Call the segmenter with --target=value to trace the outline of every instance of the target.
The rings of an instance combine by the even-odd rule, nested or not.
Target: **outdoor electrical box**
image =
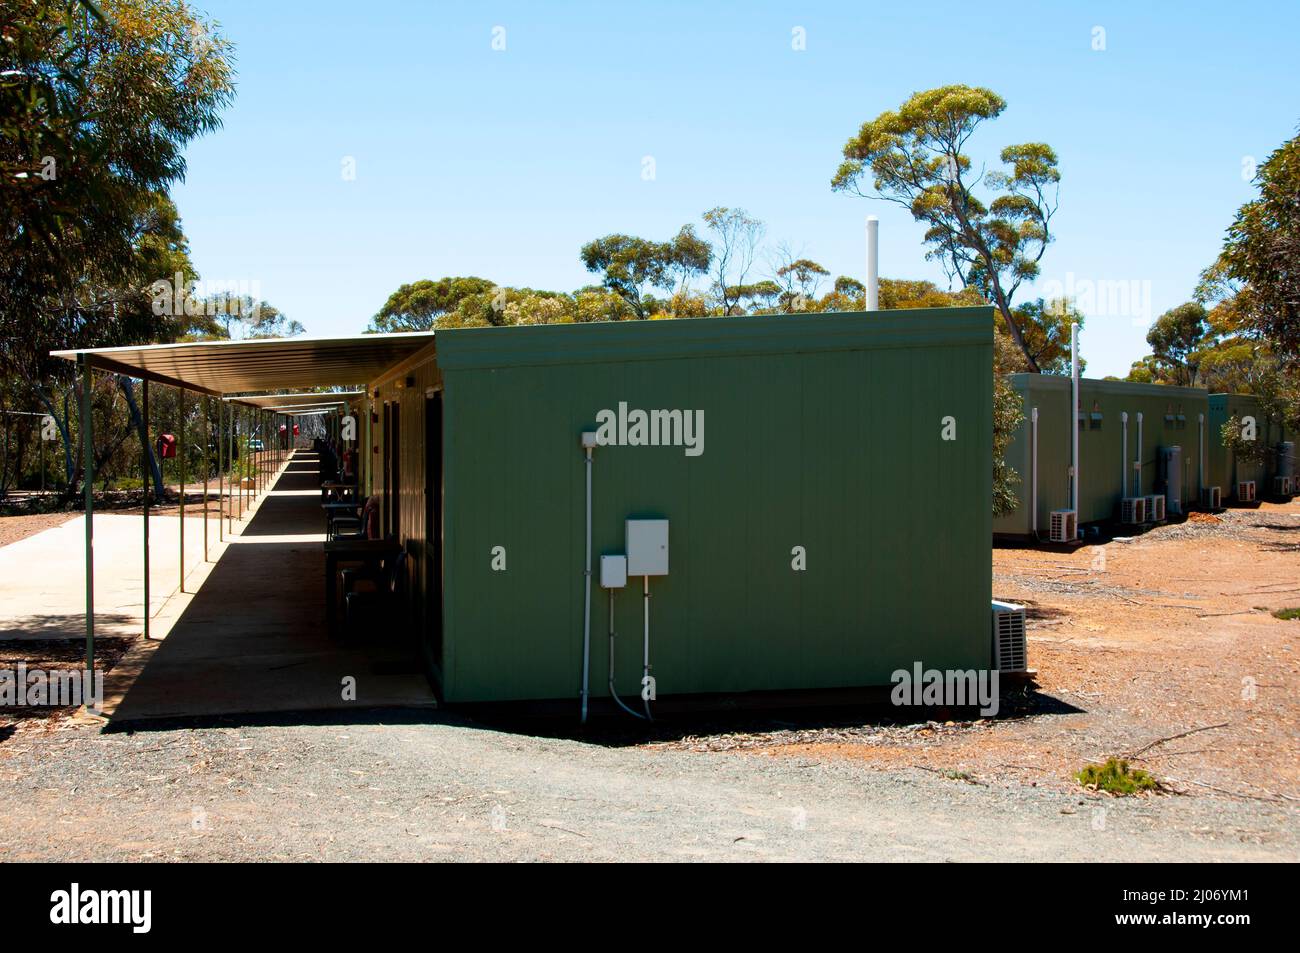
[[[600,587],[607,589],[625,588],[627,581],[627,557],[623,555],[603,555],[600,561]]]
[[[628,519],[626,523],[627,572],[628,576],[659,576],[668,574],[668,520]]]

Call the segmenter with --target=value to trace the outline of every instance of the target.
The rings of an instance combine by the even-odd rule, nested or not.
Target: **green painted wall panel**
[[[1220,428],[1229,415],[1253,414],[1258,418],[1260,438],[1271,447],[1286,437],[1283,429],[1266,421],[1255,397],[1209,394],[1203,390],[1134,383],[1082,379],[1079,393],[1086,425],[1080,433],[1080,523],[1115,519],[1121,497],[1132,494],[1132,465],[1138,454],[1137,414],[1143,414],[1141,495],[1155,494],[1159,479],[1159,448],[1174,445],[1182,446],[1184,504],[1190,506],[1198,503],[1200,486],[1221,486],[1224,501],[1231,499],[1236,479],[1256,479],[1261,497],[1270,491],[1275,465],[1271,459],[1265,465],[1236,460],[1221,444]],[[993,522],[994,533],[1028,535],[1031,531],[1031,410],[1039,408],[1038,492],[1038,527],[1040,534],[1047,534],[1051,510],[1069,507],[1068,472],[1070,457],[1070,380],[1064,377],[1022,374],[1012,375],[1011,384],[1021,396],[1024,419],[1007,454],[1021,478],[1016,511]],[[1129,414],[1127,454],[1130,490],[1123,489],[1124,458],[1123,411]],[[1095,409],[1103,415],[1099,428],[1093,428],[1090,416]]]
[[[1079,383],[1084,428],[1079,431],[1080,523],[1109,520],[1117,516],[1120,498],[1133,493],[1133,463],[1141,456],[1141,495],[1154,494],[1159,483],[1159,456],[1161,447],[1178,445],[1182,448],[1184,503],[1191,503],[1199,497],[1200,416],[1208,413],[1207,393],[1197,389],[1085,379]],[[1024,422],[1019,426],[1009,455],[1021,478],[1016,512],[994,521],[994,532],[1022,535],[1031,533],[1030,505],[1032,470],[1031,413],[1036,406],[1039,412],[1038,479],[1038,531],[1047,534],[1051,510],[1069,508],[1069,470],[1071,447],[1070,381],[1067,377],[1022,374],[1012,376],[1012,386],[1022,395]],[[1128,414],[1126,471],[1123,414]],[[1139,446],[1137,416],[1143,415],[1141,442]],[[1125,489],[1124,473],[1129,473],[1129,490]],[[1101,421],[1094,423],[1092,413],[1100,413]]]
[[[438,345],[446,392],[447,529],[445,695],[450,702],[577,697],[581,670],[584,463],[578,437],[605,407],[704,409],[704,454],[688,458],[680,447],[598,447],[594,459],[594,564],[601,553],[623,553],[626,517],[670,519],[670,575],[651,579],[651,656],[660,695],[887,684],[890,672],[918,660],[943,668],[989,664],[991,315],[986,308],[895,314],[632,323],[592,327],[447,332]],[[642,614],[641,580],[616,593],[618,689],[634,697],[641,674]],[[607,596],[593,581],[591,675],[592,695],[605,695],[607,664]],[[957,416],[958,440],[940,441],[941,418]],[[507,571],[492,572],[489,551],[506,546]],[[791,570],[793,546],[806,547],[808,571]]]
[[[1280,424],[1269,421],[1260,402],[1254,396],[1217,394],[1210,397],[1210,443],[1213,459],[1211,469],[1213,484],[1221,487],[1224,501],[1235,498],[1237,481],[1256,480],[1257,497],[1262,499],[1272,493],[1272,478],[1278,473],[1274,450],[1277,444],[1285,440],[1295,440]],[[1239,420],[1248,415],[1256,418],[1258,439],[1269,449],[1269,456],[1263,461],[1254,461],[1241,458],[1223,446],[1221,428],[1233,415]]]

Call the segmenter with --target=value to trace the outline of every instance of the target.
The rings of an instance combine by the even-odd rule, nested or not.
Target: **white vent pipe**
[[[876,216],[868,216],[866,220],[866,247],[867,245],[865,311],[875,311],[879,309],[878,234],[879,230],[879,222]]]

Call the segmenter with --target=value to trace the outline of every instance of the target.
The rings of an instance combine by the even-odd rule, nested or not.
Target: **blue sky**
[[[831,192],[829,184],[844,143],[862,123],[920,90],[954,82],[991,87],[1009,106],[971,142],[974,154],[991,159],[1010,142],[1045,141],[1057,149],[1063,179],[1054,242],[1045,255],[1043,281],[1087,292],[1090,282],[1136,282],[1126,308],[1096,296],[1082,340],[1090,376],[1124,372],[1145,350],[1145,320],[1186,299],[1239,205],[1253,194],[1241,171],[1295,133],[1300,116],[1294,37],[1300,34],[1300,5],[1281,2],[1268,17],[1227,3],[980,3],[760,2],[550,3],[197,0],[237,45],[238,93],[221,130],[190,145],[188,179],[174,190],[197,268],[206,280],[256,282],[263,296],[318,336],[357,333],[398,284],[451,274],[476,274],[506,285],[572,290],[593,280],[577,258],[584,241],[614,231],[665,239],[713,205],[741,206],[766,222],[769,243],[784,242],[838,274],[863,275],[865,216],[881,218],[881,273],[888,277],[945,279],[923,256],[922,230],[897,206]],[[791,49],[794,28],[805,30],[806,50]],[[494,27],[504,27],[505,50],[492,49]],[[645,156],[654,157],[655,179],[641,176]],[[343,178],[344,158],[355,159],[355,180]],[[1097,27],[1104,29],[1104,50],[1093,50]]]

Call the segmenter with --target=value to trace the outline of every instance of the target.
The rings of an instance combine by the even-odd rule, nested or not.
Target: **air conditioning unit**
[[[1074,542],[1077,538],[1077,516],[1076,511],[1067,509],[1050,511],[1050,541],[1059,543]]]
[[[1292,477],[1286,476],[1279,476],[1274,478],[1274,494],[1277,496],[1288,497],[1292,496],[1295,491],[1293,485]]]
[[[1147,497],[1129,497],[1121,499],[1120,523],[1129,525],[1140,524],[1147,522],[1146,511]]]
[[[1022,673],[1027,671],[1026,611],[1023,606],[1004,602],[992,601],[992,631],[995,669],[1004,673]]]
[[[1237,495],[1236,497],[1239,502],[1252,502],[1256,500],[1256,483],[1253,479],[1246,481],[1239,481],[1237,485]]]
[[[1146,498],[1146,522],[1164,522],[1166,519],[1166,497],[1162,495],[1154,495]]]
[[[1221,499],[1221,488],[1217,486],[1201,488],[1200,504],[1202,509],[1211,510],[1217,510],[1222,508]]]

